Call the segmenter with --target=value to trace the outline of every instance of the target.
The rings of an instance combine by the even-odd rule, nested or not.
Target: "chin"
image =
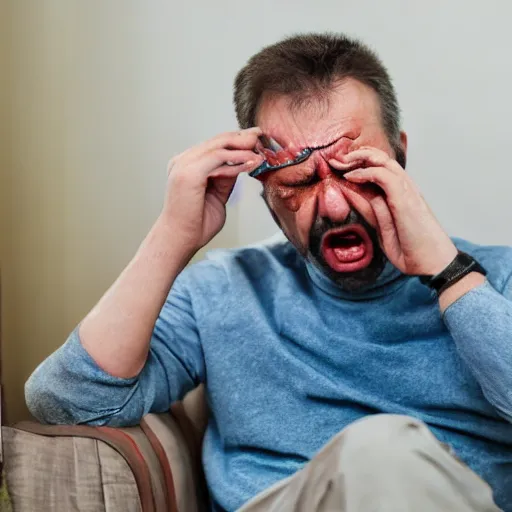
[[[350,272],[341,272],[333,269],[321,255],[314,255],[309,253],[307,259],[313,263],[320,271],[341,288],[347,291],[356,291],[370,286],[376,283],[378,279],[385,267],[387,260],[382,251],[377,251],[372,260],[363,268]]]

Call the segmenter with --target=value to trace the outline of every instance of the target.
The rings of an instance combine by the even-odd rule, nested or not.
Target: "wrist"
[[[439,274],[445,270],[453,261],[458,255],[458,251],[455,245],[451,241],[451,247],[448,247],[441,253],[436,257],[435,261],[432,262],[431,267],[428,272],[425,272],[425,274],[434,276]]]
[[[440,273],[433,275],[420,275],[419,277],[421,282],[437,292],[439,297],[447,290],[455,287],[456,290],[460,290],[463,295],[466,286],[470,285],[470,289],[475,286],[482,283],[485,279],[486,271],[472,256],[462,251],[458,251],[456,256],[448,266],[443,269]],[[455,286],[462,281],[466,284],[459,286]],[[479,279],[473,274],[480,274],[481,278]],[[469,276],[472,276],[471,279],[465,279]],[[455,300],[458,298],[454,294]]]
[[[186,237],[181,234],[181,230],[176,227],[175,223],[171,222],[163,216],[160,216],[154,224],[147,237],[145,242],[154,246],[157,251],[165,255],[170,266],[175,269],[177,275],[186,266],[195,254],[197,250],[191,242],[190,237]]]
[[[484,284],[487,278],[483,274],[476,272],[472,272],[460,280],[440,293],[439,297],[438,297],[441,313],[445,312],[447,308],[466,294],[473,289]]]

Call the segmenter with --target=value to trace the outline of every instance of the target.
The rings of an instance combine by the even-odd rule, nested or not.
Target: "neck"
[[[347,300],[358,301],[371,299],[387,295],[399,288],[404,284],[407,277],[402,273],[388,261],[378,278],[372,283],[363,285],[359,288],[355,290],[345,290],[341,284],[337,283],[324,274],[321,270],[307,260],[306,265],[309,276],[315,285],[330,295]]]

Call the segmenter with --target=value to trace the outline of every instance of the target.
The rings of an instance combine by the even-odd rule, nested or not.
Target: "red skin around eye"
[[[276,155],[272,150],[264,148],[260,148],[259,150],[263,155],[265,159],[271,166],[275,166],[279,164]]]
[[[277,153],[271,150],[266,148],[260,147],[259,150],[263,155],[269,164],[272,166],[282,165],[283,164],[294,159],[297,155],[293,155],[290,151],[284,149],[278,152]]]
[[[290,161],[294,160],[296,156],[294,155],[290,152],[286,150],[279,151],[281,152],[276,153],[276,157],[280,165]]]
[[[314,184],[295,188],[288,187],[282,183],[284,175],[288,182],[293,182],[293,167],[276,173],[265,173],[258,177],[261,182],[265,183],[270,197],[280,202],[285,209],[292,213],[298,212],[303,205],[314,204],[317,195],[323,193],[323,186],[337,186],[353,208],[364,216],[371,225],[376,226],[376,220],[370,203],[377,195],[383,195],[383,191],[378,187],[372,184],[357,184],[344,179],[342,175],[329,169],[325,159],[330,156],[326,150],[324,156],[323,153],[316,165],[325,167],[325,172],[319,172],[320,180]],[[265,157],[270,165],[274,166],[281,165],[297,156],[289,150],[284,150],[277,152],[261,147],[260,151]],[[334,150],[339,151],[339,147],[334,148]]]
[[[266,183],[267,191],[267,195],[275,205],[280,204],[293,215],[300,210],[303,205],[311,205],[315,203],[319,193],[321,193],[322,181],[312,186],[295,188],[288,188],[279,184],[271,173],[261,175],[260,181]],[[382,196],[383,192],[380,188],[372,184],[364,184],[364,185],[352,183],[342,178],[337,178],[336,181],[350,205],[364,217],[371,226],[377,229],[377,222],[370,203],[377,196]]]

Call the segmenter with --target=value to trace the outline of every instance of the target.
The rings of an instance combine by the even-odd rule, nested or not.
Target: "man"
[[[36,370],[26,385],[27,403],[35,416],[46,422],[133,425],[148,411],[161,411],[204,381],[211,416],[204,441],[203,460],[214,510],[270,511],[379,510],[499,510],[493,502],[512,512],[512,248],[482,247],[447,236],[405,170],[407,137],[400,129],[399,110],[389,75],[377,57],[361,43],[342,36],[314,34],[290,38],[262,50],[240,71],[235,84],[235,105],[242,131],[222,134],[171,159],[164,209],[131,263],[65,343]],[[266,168],[259,176],[267,205],[286,238],[237,250],[215,252],[205,261],[185,268],[192,256],[221,230],[225,220],[225,206],[238,174]]]

